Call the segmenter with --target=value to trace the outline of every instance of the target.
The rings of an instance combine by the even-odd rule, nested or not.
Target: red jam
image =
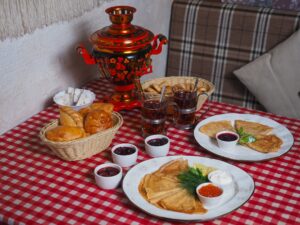
[[[147,143],[152,146],[160,146],[164,145],[168,143],[168,139],[166,138],[155,138],[150,140],[147,142]]]
[[[135,152],[135,148],[129,147],[119,147],[115,149],[114,152],[115,154],[122,155],[130,155],[134,153]]]
[[[117,175],[120,171],[118,168],[112,167],[106,167],[99,169],[97,172],[98,175],[106,177],[109,177]]]
[[[207,184],[209,185],[202,186],[198,191],[199,194],[205,197],[217,197],[221,195],[223,191],[218,187],[212,184]]]
[[[237,140],[238,138],[239,137],[235,134],[229,133],[223,133],[219,135],[218,134],[218,139],[222,140],[223,141],[228,141],[228,142]]]

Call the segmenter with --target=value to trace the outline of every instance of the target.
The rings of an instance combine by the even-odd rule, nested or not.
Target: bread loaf
[[[58,126],[48,131],[47,130],[46,135],[47,139],[54,141],[60,142],[69,141],[84,137],[85,135],[85,133],[83,129],[78,127],[66,126]]]
[[[87,133],[92,134],[102,131],[111,127],[112,127],[112,118],[111,114],[103,110],[91,110],[93,111],[89,112],[85,119],[84,124],[84,128]]]

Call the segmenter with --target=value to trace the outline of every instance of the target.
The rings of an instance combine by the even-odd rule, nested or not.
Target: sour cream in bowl
[[[208,174],[208,178],[210,182],[219,186],[225,191],[228,191],[234,188],[234,184],[232,176],[228,173],[222,170],[214,170]]]

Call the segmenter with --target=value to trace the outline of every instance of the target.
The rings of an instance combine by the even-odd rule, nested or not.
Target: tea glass
[[[173,95],[173,100],[176,104],[178,108],[178,114],[175,119],[175,126],[180,129],[192,129],[194,126],[196,119],[197,104],[199,96],[202,95],[206,95],[207,97],[207,93],[203,93],[199,94],[197,93],[197,89],[196,87],[195,89],[193,85],[186,86],[184,87],[180,85],[176,85],[172,87]]]
[[[150,135],[157,134],[165,134],[166,132],[166,126],[165,126],[167,118],[167,102],[164,98],[161,102],[160,100],[160,96],[158,95],[146,95],[142,101],[142,106],[141,110],[142,118],[142,128],[143,136],[146,137]]]

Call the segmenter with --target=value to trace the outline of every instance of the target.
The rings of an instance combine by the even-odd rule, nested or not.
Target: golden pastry
[[[83,118],[83,121],[84,119],[89,112],[91,111],[91,107],[84,107],[86,108],[81,108],[78,112],[80,113]]]
[[[70,107],[67,107],[65,106],[60,108],[60,124],[64,126],[81,127],[82,129],[83,125],[83,118],[81,114],[75,110]]]
[[[192,195],[185,189],[181,185],[178,179],[178,175],[182,172],[188,170],[188,164],[187,160],[182,159],[178,159],[169,162],[163,165],[156,171],[152,173],[145,175],[142,179],[139,185],[138,189],[142,196],[149,202],[157,207],[169,210],[185,213],[197,213],[202,214],[207,212],[200,201]]]
[[[260,135],[265,135],[270,134],[273,128],[259,123],[247,121],[240,120],[236,120],[235,122],[235,126],[236,130],[239,130],[242,126],[244,134],[245,133],[250,134],[256,137]]]
[[[86,132],[92,134],[102,131],[111,127],[112,127],[112,118],[111,114],[108,113],[103,110],[91,110],[93,111],[89,112],[85,119],[84,124],[84,128]]]
[[[255,142],[245,144],[249,147],[255,150],[263,153],[276,152],[279,150],[282,144],[283,143],[281,139],[275,135],[263,135],[258,138],[257,138]]]
[[[231,122],[226,120],[224,120],[220,121],[210,122],[204,125],[199,129],[200,131],[201,132],[207,135],[212,138],[216,138],[215,137],[218,132],[225,131],[231,131],[235,132],[235,131],[232,125],[231,126]]]
[[[113,112],[114,106],[113,104],[109,103],[94,103],[90,106],[91,110],[103,110],[108,113],[111,114]]]
[[[47,131],[45,135],[46,135],[46,138],[52,141],[59,142],[69,141],[81,138],[85,136],[85,133],[83,129],[78,127],[66,126],[59,126]]]

